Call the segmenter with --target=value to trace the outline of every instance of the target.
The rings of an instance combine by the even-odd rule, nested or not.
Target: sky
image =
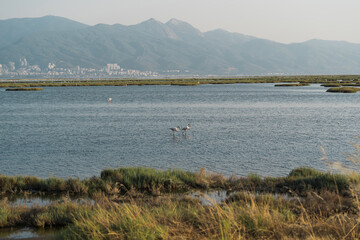
[[[125,25],[137,24],[150,18],[154,18],[162,22],[168,22],[172,17],[189,23],[203,32],[220,28],[231,32],[235,32],[284,43],[302,42],[312,39],[337,40],[360,43],[360,0],[0,0],[0,20],[13,18],[36,17],[51,15],[64,17],[90,25],[94,25],[99,23],[112,24],[119,23]]]

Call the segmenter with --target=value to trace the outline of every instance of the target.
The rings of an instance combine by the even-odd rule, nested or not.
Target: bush
[[[283,186],[278,186],[283,188],[285,187],[300,194],[304,194],[308,191],[320,191],[324,190],[333,191],[344,194],[349,188],[349,179],[344,175],[328,173],[323,173],[312,168],[303,167],[303,168],[294,169],[290,173],[283,184]]]
[[[318,176],[322,174],[321,172],[314,169],[315,168],[306,167],[303,167],[294,169],[289,173],[288,177],[311,177]]]

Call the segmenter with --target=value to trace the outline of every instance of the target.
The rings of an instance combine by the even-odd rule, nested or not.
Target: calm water
[[[360,94],[336,94],[326,93],[324,88],[317,85],[299,88],[275,88],[273,84],[235,84],[233,85],[203,85],[191,87],[169,86],[86,87],[45,88],[38,92],[7,92],[0,89],[0,173],[10,175],[25,175],[71,177],[75,176],[88,177],[100,174],[102,169],[124,166],[146,166],[164,169],[177,168],[196,171],[203,167],[208,170],[226,174],[246,175],[250,173],[257,173],[263,176],[276,176],[288,174],[291,169],[301,166],[312,166],[318,169],[326,169],[321,160],[322,155],[320,146],[324,147],[330,159],[342,162],[348,162],[342,153],[354,151],[349,144],[360,133]],[[192,126],[186,137],[179,133],[173,137],[169,127],[186,126],[190,122]],[[107,97],[112,97],[112,103],[107,102]]]

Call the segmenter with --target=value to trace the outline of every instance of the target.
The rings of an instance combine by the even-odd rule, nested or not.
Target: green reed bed
[[[136,167],[128,167],[130,168],[109,169],[102,171],[100,177],[87,178],[82,180],[73,178],[65,179],[53,177],[45,179],[29,176],[8,176],[0,175],[0,193],[4,194],[11,193],[38,192],[52,194],[92,194],[96,192],[102,192],[108,194],[124,194],[130,190],[134,190],[147,193],[152,194],[186,191],[193,189],[205,189],[209,188],[222,187],[226,180],[222,175],[212,174],[206,174],[204,170],[197,173],[179,170],[167,170],[163,171],[150,168]]]
[[[76,195],[84,195],[91,196],[95,193],[103,193],[107,195],[123,195],[136,192],[149,195],[155,195],[171,193],[187,192],[193,190],[198,190],[221,189],[228,191],[237,191],[241,190],[274,193],[295,193],[299,195],[303,195],[310,191],[314,191],[319,192],[323,190],[336,191],[342,194],[346,194],[349,190],[350,184],[356,182],[360,178],[331,173],[325,173],[317,171],[311,168],[302,168],[294,169],[287,177],[267,177],[263,178],[255,174],[251,174],[247,177],[238,177],[234,176],[226,177],[220,174],[208,173],[203,169],[198,172],[192,172],[174,169],[164,170],[158,170],[150,168],[138,167],[126,167],[128,168],[110,169],[103,170],[100,177],[95,177],[83,179],[73,178],[65,179],[53,177],[45,179],[28,176],[8,176],[0,175],[0,193],[4,195],[7,194],[24,194],[33,193],[65,195],[65,194]]]
[[[359,182],[357,177],[332,173],[327,172],[327,173],[318,171],[312,168],[303,167],[292,170],[288,176],[284,177],[265,177],[263,178],[255,174],[251,174],[246,177],[237,178],[233,177],[228,178],[225,184],[227,190],[236,191],[250,191],[262,193],[283,194],[287,194],[299,196],[304,196],[309,192],[320,192],[324,190],[329,191],[336,192],[342,195],[348,194],[352,184],[358,184]],[[353,175],[359,176],[359,174],[355,174]]]
[[[87,193],[89,185],[86,180],[72,179],[65,179],[53,177],[45,179],[41,179],[36,177],[28,176],[8,176],[0,175],[0,193],[4,194],[9,193],[35,192],[52,193],[73,193],[80,194]]]
[[[104,181],[118,184],[123,186],[127,189],[134,189],[142,191],[151,192],[155,190],[162,192],[170,192],[174,191],[176,192],[184,190],[218,188],[225,187],[226,179],[223,175],[218,174],[206,173],[204,169],[199,172],[192,172],[175,169],[171,170],[158,170],[150,168],[136,167],[129,168],[109,169],[102,171],[101,177]]]

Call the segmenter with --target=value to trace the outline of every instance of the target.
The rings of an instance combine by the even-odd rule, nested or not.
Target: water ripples
[[[360,101],[358,94],[334,94],[326,93],[324,88],[317,85],[292,89],[276,88],[271,84],[236,84],[232,85],[203,85],[191,87],[166,86],[118,87],[72,87],[46,88],[41,92],[10,92],[0,91],[0,173],[11,175],[35,175],[41,177],[55,176],[64,177],[89,177],[100,174],[101,169],[125,166],[145,166],[165,169],[170,168],[178,168],[195,171],[203,167],[208,170],[230,175],[245,175],[255,173],[265,176],[277,176],[287,174],[291,169],[301,166],[311,166],[321,170],[325,168],[321,160],[322,154],[319,146],[324,147],[330,157],[337,161],[346,162],[343,152],[352,151],[349,142],[354,141],[360,130],[358,125]],[[170,127],[186,126],[189,122],[193,127],[184,137],[180,132],[173,138]],[[107,102],[108,97],[112,97],[112,103]]]

